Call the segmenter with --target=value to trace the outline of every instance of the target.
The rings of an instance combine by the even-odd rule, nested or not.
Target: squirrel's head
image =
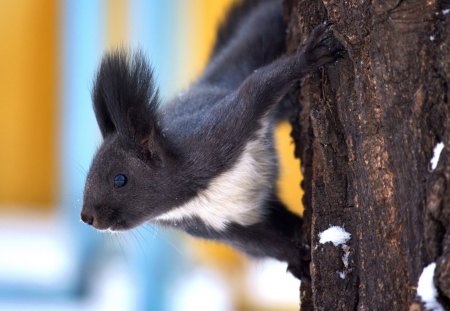
[[[170,183],[170,173],[167,168],[172,160],[170,156],[157,124],[158,93],[154,85],[151,69],[142,53],[138,52],[130,55],[123,51],[114,51],[104,56],[95,80],[92,94],[94,111],[104,140],[94,159],[89,171],[86,182],[81,216],[82,220],[98,229],[125,230],[136,226],[150,219],[167,204],[167,189]]]

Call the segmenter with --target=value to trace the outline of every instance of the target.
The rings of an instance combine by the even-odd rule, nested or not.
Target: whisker
[[[88,173],[88,172],[83,166],[81,162],[74,158],[75,157],[70,156],[70,160],[74,162],[75,164],[75,166],[80,174],[84,177],[86,177]]]
[[[111,232],[110,236],[114,238],[117,243],[118,247],[122,254],[126,254],[125,249],[122,243],[123,243],[123,236],[121,234],[117,233],[115,233]]]
[[[175,245],[171,240],[171,239],[166,236],[162,234],[161,233],[158,237],[179,254],[182,256],[186,256],[185,252],[180,248]],[[154,235],[153,236],[152,238],[156,238],[157,233],[158,234],[160,226],[158,224],[154,223],[147,223],[139,227]]]
[[[141,228],[146,231],[152,235],[151,238],[154,239],[155,239],[158,233],[159,229],[157,226],[153,226],[152,224],[146,224],[140,227]]]
[[[136,244],[145,255],[146,256],[147,256],[146,249],[145,245],[147,241],[147,239],[143,233],[141,231],[142,227],[138,227],[129,231],[129,234],[133,237]]]

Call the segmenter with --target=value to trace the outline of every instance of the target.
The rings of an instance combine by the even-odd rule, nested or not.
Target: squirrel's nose
[[[89,225],[93,225],[94,221],[94,217],[83,212],[81,214],[81,220],[87,224]]]

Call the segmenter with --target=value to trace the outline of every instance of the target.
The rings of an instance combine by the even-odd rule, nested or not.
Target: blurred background
[[[94,152],[102,141],[91,106],[90,93],[94,75],[103,52],[109,48],[120,46],[143,49],[153,63],[162,97],[167,99],[189,85],[205,66],[214,39],[215,29],[233,0],[59,0],[16,0],[2,2],[0,13],[0,300],[0,310],[171,310],[298,310],[299,282],[286,272],[286,265],[270,260],[249,260],[225,247],[211,242],[195,240],[182,233],[150,225],[122,234],[99,233],[79,221],[84,181]],[[279,190],[283,200],[293,209],[301,213],[299,163],[294,159],[289,124],[279,125],[276,135],[282,163]]]

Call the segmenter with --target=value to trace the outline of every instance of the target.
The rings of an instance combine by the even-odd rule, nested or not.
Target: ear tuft
[[[111,133],[116,133],[126,139],[131,139],[137,142],[150,134],[156,125],[156,117],[157,109],[159,104],[158,93],[153,80],[153,71],[143,53],[139,51],[132,53],[128,53],[124,50],[118,49],[106,54],[103,58],[95,79],[92,95],[94,109],[98,124],[104,138]]]

